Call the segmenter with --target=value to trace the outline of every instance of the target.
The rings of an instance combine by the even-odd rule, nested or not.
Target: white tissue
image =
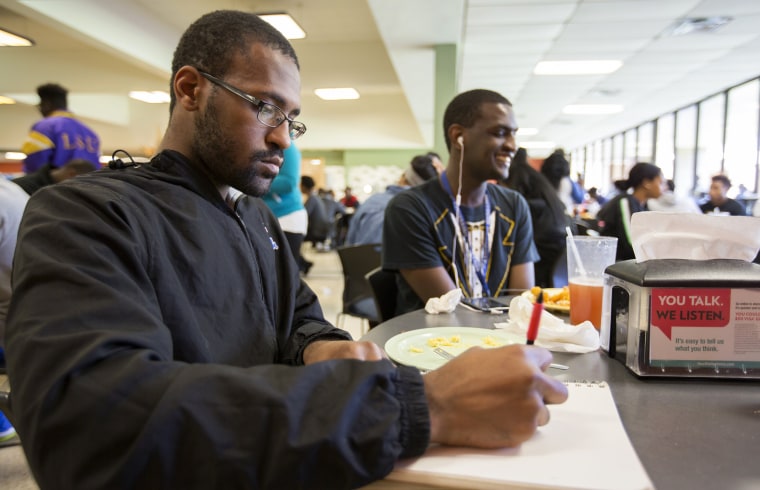
[[[534,344],[556,352],[585,353],[595,351],[599,348],[600,344],[599,334],[590,321],[585,321],[578,325],[574,326],[544,310],[541,317],[537,338]],[[522,337],[526,336],[529,322],[533,311],[533,303],[528,299],[522,296],[516,296],[511,300],[509,312],[509,320],[505,323],[497,323],[493,326]]]
[[[458,288],[456,288],[439,297],[430,298],[425,305],[425,311],[430,314],[448,313],[453,312],[460,301],[462,296],[462,291]]]
[[[704,215],[660,212],[641,212],[631,215],[631,230],[632,244],[637,263],[652,259],[688,259],[692,260],[727,259],[739,259],[751,262],[755,257],[760,246],[760,220],[754,217],[738,216]]]

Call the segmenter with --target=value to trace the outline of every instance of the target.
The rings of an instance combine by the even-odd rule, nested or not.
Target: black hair
[[[68,91],[59,84],[49,83],[38,86],[36,90],[41,102],[45,102],[50,105],[51,108],[58,109],[67,109],[67,97]]]
[[[714,182],[721,182],[727,190],[731,187],[731,181],[726,175],[720,174],[712,177],[711,180]]]
[[[618,180],[614,182],[616,188],[624,192],[631,188],[637,188],[643,181],[654,179],[662,174],[661,169],[657,166],[650,163],[638,162],[633,166],[629,172],[628,180]]]
[[[223,78],[231,64],[232,57],[236,54],[247,56],[250,45],[260,43],[280,51],[293,60],[297,68],[300,68],[297,56],[290,42],[276,29],[255,14],[231,10],[218,10],[202,16],[188,27],[181,37],[174,52],[170,82],[170,114],[176,101],[173,86],[174,77],[182,66],[191,66],[209,73],[219,78]]]
[[[316,184],[313,178],[309,176],[305,175],[301,177],[301,185],[305,188],[310,191],[314,188]]]
[[[540,200],[545,202],[556,225],[563,230],[566,222],[565,206],[559,198],[556,190],[545,176],[532,167],[528,162],[526,149],[520,147],[517,151],[510,165],[508,177],[503,182],[505,186],[514,190],[521,194],[530,202],[534,200]]]
[[[431,151],[425,154],[431,158],[437,158],[437,159],[442,161],[441,157],[437,152]]]
[[[466,128],[472,127],[480,116],[480,110],[482,105],[488,103],[505,104],[511,107],[511,102],[504,96],[494,91],[483,89],[476,89],[458,94],[448,105],[445,111],[443,119],[443,127],[446,146],[450,149],[451,142],[448,133],[448,128],[454,124],[458,124]]]
[[[414,172],[425,181],[438,175],[436,170],[433,164],[432,157],[428,154],[424,155],[418,155],[413,158],[410,165]]]
[[[562,179],[570,175],[570,165],[562,150],[556,150],[548,157],[544,161],[541,168],[541,172],[556,190],[559,189],[559,186]]]

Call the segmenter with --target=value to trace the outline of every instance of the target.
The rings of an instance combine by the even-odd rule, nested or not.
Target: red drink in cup
[[[583,278],[579,277],[569,281],[570,301],[570,324],[577,325],[588,319],[598,331],[601,328],[603,288],[603,280],[594,278]]]

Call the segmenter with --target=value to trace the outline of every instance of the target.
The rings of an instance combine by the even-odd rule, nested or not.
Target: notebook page
[[[627,435],[617,412],[609,385],[604,382],[573,381],[567,383],[570,398],[563,405],[550,405],[551,421],[547,426],[541,427],[533,437],[519,448],[492,450],[431,446],[422,457],[399,461],[394,470],[384,481],[387,485],[392,482],[428,485],[437,488],[496,489],[549,489],[618,490],[645,490],[654,488]],[[416,488],[401,483],[396,488]]]

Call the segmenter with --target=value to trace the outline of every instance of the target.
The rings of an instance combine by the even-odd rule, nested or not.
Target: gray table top
[[[753,381],[686,379],[639,379],[622,364],[600,351],[582,355],[554,353],[555,362],[569,365],[569,370],[551,372],[562,380],[604,380],[609,383],[623,424],[647,472],[658,490],[682,489],[739,490],[760,489],[760,383]],[[361,338],[382,346],[390,338],[405,331],[429,327],[462,326],[493,328],[494,323],[506,321],[507,314],[496,315],[471,311],[461,306],[451,314],[429,315],[422,310],[399,316],[377,326]]]

